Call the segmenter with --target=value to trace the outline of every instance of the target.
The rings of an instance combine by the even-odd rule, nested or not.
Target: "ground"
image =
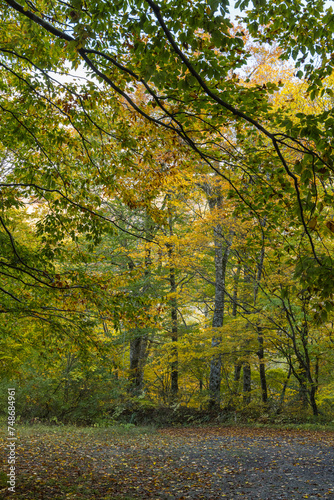
[[[229,427],[167,428],[154,431],[150,429],[124,428],[122,432],[111,429],[33,427],[20,430],[16,449],[17,469],[16,490],[15,494],[8,492],[6,485],[7,451],[3,445],[1,455],[3,466],[0,487],[0,498],[7,498],[39,500],[90,499],[117,500],[148,499],[164,500],[199,499],[213,500],[222,498],[255,500],[334,499],[334,433]],[[2,442],[6,444],[6,435],[2,433]]]

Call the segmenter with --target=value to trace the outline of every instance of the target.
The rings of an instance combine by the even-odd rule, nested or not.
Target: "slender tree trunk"
[[[143,335],[139,328],[135,333],[137,336],[130,341],[130,371],[129,378],[131,387],[130,391],[134,394],[140,394],[143,388],[144,382],[144,370],[148,354],[148,338],[147,333]]]
[[[311,362],[309,353],[308,340],[308,329],[305,324],[303,331],[303,337],[302,335],[305,360],[306,370],[307,379],[310,387],[308,392],[309,396],[310,403],[312,410],[314,416],[318,416],[319,413],[315,397],[318,387],[317,379],[318,377],[318,358],[316,358],[315,377],[312,376],[311,369]]]
[[[309,334],[307,320],[300,328],[297,324],[293,325],[290,312],[286,305],[284,303],[284,308],[288,322],[289,322],[290,338],[292,342],[294,353],[297,358],[297,367],[296,369],[290,358],[289,362],[293,374],[299,383],[299,396],[303,408],[306,408],[309,403],[315,416],[319,414],[315,397],[318,388],[317,377],[317,360],[316,358],[315,375],[313,378],[308,340]],[[306,298],[304,305],[304,315],[305,311],[309,298]],[[297,340],[299,336],[302,341],[302,350],[299,343]]]
[[[131,391],[134,395],[140,392],[143,378],[140,372],[141,341],[143,340],[138,336],[130,341],[130,369],[129,376],[131,387]]]
[[[302,364],[300,364],[299,369],[300,374],[299,379],[300,388],[299,389],[299,394],[303,409],[304,407],[305,409],[308,405],[308,401],[307,380],[307,376],[305,368]]]
[[[225,282],[227,265],[231,244],[232,235],[230,233],[230,239],[226,244],[224,251],[223,248],[221,233],[222,230],[221,225],[217,225],[215,229],[215,301],[214,314],[212,324],[212,328],[219,328],[223,326],[224,318],[225,294]],[[216,354],[211,359],[209,384],[210,400],[210,407],[217,410],[220,406],[221,369],[221,354]],[[212,338],[212,347],[218,347],[221,343],[222,339],[221,335],[217,335]]]
[[[224,280],[223,269],[223,249],[221,233],[222,233],[222,227],[219,223],[214,229],[215,257],[215,294],[214,311],[212,325],[213,328],[218,328],[223,326],[224,310],[224,288],[223,284]],[[209,405],[211,409],[217,409],[220,405],[221,370],[221,354],[216,354],[211,358],[210,369],[209,383],[210,401]],[[222,339],[221,335],[213,336],[211,343],[212,347],[218,347],[220,344]]]
[[[224,247],[222,225],[218,222],[213,231],[215,251],[215,294],[214,311],[212,323],[212,328],[221,328],[223,325],[224,317],[225,295],[225,283],[227,264],[232,241],[233,234],[230,230],[229,238]],[[220,354],[216,354],[212,356],[210,364],[209,389],[210,398],[209,403],[209,409],[219,410],[220,406],[220,396],[222,364]],[[219,182],[217,185],[205,183],[201,185],[208,198],[209,207],[211,212],[222,207],[222,197]],[[212,348],[217,348],[221,344],[222,338],[220,334],[213,336],[211,344]]]
[[[249,404],[251,400],[251,367],[249,362],[245,361],[243,364],[243,401],[245,405]]]
[[[242,362],[238,360],[234,364],[234,373],[232,389],[232,395],[235,396],[239,394],[240,388],[240,380],[241,376]]]
[[[242,363],[240,362],[236,362],[234,366],[234,380],[235,382],[239,382],[240,380],[241,371],[242,367]]]
[[[134,331],[135,337],[130,342],[130,368],[129,372],[130,390],[132,394],[140,394],[143,388],[144,378],[144,370],[148,353],[147,349],[148,343],[148,334],[143,332],[140,328],[135,328]],[[152,263],[151,250],[148,244],[145,251],[144,267],[145,265],[144,276],[144,284],[142,288],[142,292],[146,291],[150,286],[149,280],[150,278],[150,267]],[[146,216],[145,223],[145,236],[149,239],[152,235],[152,226],[148,216]]]
[[[319,412],[316,401],[315,396],[318,388],[319,372],[319,359],[317,356],[316,360],[315,369],[314,383],[311,386],[310,396],[310,400],[314,416],[318,416]]]
[[[238,264],[237,270],[234,276],[234,280],[233,299],[232,312],[232,316],[235,317],[237,316],[237,311],[238,293],[238,289],[240,274],[241,270],[241,266],[239,265]]]
[[[236,318],[237,314],[238,291],[239,279],[240,277],[241,267],[242,266],[238,265],[237,270],[234,276],[233,302],[232,307],[232,316]],[[240,378],[241,374],[242,364],[238,359],[234,364],[234,374],[233,395],[237,395],[239,391],[239,386]]]
[[[267,388],[266,377],[264,359],[263,337],[261,333],[263,331],[262,330],[259,326],[258,329],[258,341],[259,347],[258,351],[259,365],[261,388],[262,401],[263,403],[267,403],[268,397]]]
[[[304,324],[302,328],[301,333],[303,348],[303,362],[300,366],[302,375],[301,380],[303,383],[301,386],[302,403],[306,398],[306,405],[309,399],[312,410],[314,416],[318,416],[318,410],[316,401],[315,396],[317,391],[317,372],[315,375],[314,379],[311,372],[311,361],[309,352],[308,337],[308,329],[307,324]],[[306,388],[306,396],[304,392]]]
[[[263,331],[261,327],[257,327],[258,335],[258,348],[259,368],[261,388],[262,403],[267,403],[268,399],[268,394],[267,387],[265,366],[264,357],[264,346]],[[260,257],[258,262],[256,280],[254,288],[254,306],[256,305],[257,297],[261,279],[263,270],[263,266],[265,253],[264,246],[262,246]],[[263,228],[265,225],[265,220],[261,224]]]
[[[172,294],[172,298],[170,300],[171,312],[172,334],[171,338],[174,345],[172,349],[172,357],[173,359],[171,363],[171,394],[173,400],[177,398],[178,390],[178,351],[177,347],[178,335],[178,323],[177,304],[177,300],[175,296],[176,292],[175,270],[172,267],[170,270],[170,289]]]
[[[315,397],[317,389],[317,387],[313,385],[312,384],[310,391],[310,402],[314,416],[318,416],[319,415],[319,411],[317,405]]]
[[[174,252],[174,245],[168,244],[167,246],[170,265],[169,273],[169,277],[171,297],[170,301],[171,319],[171,338],[173,345],[172,349],[171,376],[171,396],[173,401],[177,400],[178,392],[178,350],[177,346],[178,338],[178,323],[177,300],[176,294],[177,290],[176,277],[175,268],[173,264]],[[173,237],[173,220],[170,207],[168,210],[169,214],[169,235]]]
[[[249,361],[245,360],[243,362],[243,370],[242,374],[243,380],[243,401],[244,405],[248,405],[251,400],[251,367]],[[244,271],[244,283],[250,286],[246,287],[245,294],[244,302],[245,306],[250,302],[249,298],[251,279],[249,272],[245,266]],[[250,355],[252,351],[246,350],[249,343],[249,339],[246,339],[245,346],[244,355],[245,357]]]

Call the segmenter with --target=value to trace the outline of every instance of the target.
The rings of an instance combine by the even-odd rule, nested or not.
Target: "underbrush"
[[[137,437],[135,436],[154,434],[156,431],[156,427],[152,426],[136,426],[132,424],[128,424],[116,423],[112,426],[105,427],[101,426],[79,426],[64,424],[55,426],[46,422],[44,423],[32,423],[34,424],[21,423],[16,426],[17,436],[19,438],[26,438],[32,435],[36,437],[50,437],[54,436],[61,437],[65,437],[69,435],[76,436],[79,438],[87,438],[85,439],[104,437],[105,439],[119,436],[120,437]],[[7,435],[7,429],[5,419],[0,419],[0,437],[5,438]]]
[[[32,432],[39,435],[48,434],[64,435],[69,433],[88,437],[102,435],[106,437],[124,436],[133,437],[143,434],[153,434],[160,428],[173,427],[185,428],[196,427],[245,427],[262,429],[277,429],[315,431],[334,431],[334,422],[321,416],[317,418],[307,415],[298,417],[294,414],[286,415],[264,414],[256,419],[251,413],[231,411],[212,412],[184,407],[175,408],[161,407],[148,410],[138,409],[125,409],[114,418],[113,414],[104,416],[90,424],[72,423],[34,419],[27,421],[19,418],[16,427],[20,435],[25,436]],[[7,430],[7,422],[5,417],[0,417],[0,433]]]

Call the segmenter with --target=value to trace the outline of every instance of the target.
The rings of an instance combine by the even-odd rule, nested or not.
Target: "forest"
[[[334,411],[334,168],[333,164],[334,100],[334,3],[322,0],[239,0],[230,4],[225,0],[0,0],[0,385],[3,417],[7,414],[7,387],[16,387],[17,417],[23,422],[74,423],[99,426],[122,422],[127,424],[208,421],[214,416],[221,421],[332,422]]]

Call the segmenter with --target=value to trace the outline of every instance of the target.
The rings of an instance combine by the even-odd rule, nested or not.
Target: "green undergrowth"
[[[134,437],[142,435],[152,434],[156,432],[156,427],[152,426],[138,426],[127,424],[116,424],[112,426],[105,427],[101,426],[97,427],[91,426],[57,425],[57,426],[44,423],[37,423],[35,424],[20,424],[16,426],[16,430],[18,438],[26,438],[32,435],[37,436],[56,436],[76,435],[81,438],[85,438],[89,439],[94,437],[98,438],[103,436],[104,438],[121,437]],[[5,437],[7,434],[6,423],[1,421],[0,437]]]
[[[98,418],[91,422],[85,423],[80,420],[76,422],[63,421],[56,418],[46,419],[33,418],[28,420],[17,415],[16,425],[23,434],[27,432],[32,428],[37,432],[61,433],[72,432],[93,433],[97,436],[100,431],[111,435],[122,435],[135,436],[142,433],[151,433],[160,428],[175,427],[185,428],[189,427],[224,426],[284,429],[298,429],[310,431],[317,430],[334,430],[334,415],[320,415],[316,417],[306,410],[301,411],[297,406],[278,414],[268,406],[257,406],[256,411],[251,407],[240,409],[224,408],[217,411],[211,411],[176,405],[156,407],[148,409],[133,405],[117,405],[109,412],[105,412]],[[6,429],[7,425],[6,417],[2,416],[0,420],[0,429]]]
[[[160,427],[155,426],[139,426],[123,424],[116,424],[112,426],[95,426],[51,425],[44,423],[38,423],[36,424],[21,424],[16,427],[17,433],[17,437],[25,439],[31,436],[40,437],[49,437],[56,436],[60,438],[66,438],[67,435],[76,436],[81,439],[102,438],[106,440],[116,438],[134,439],[139,436],[151,435],[157,433]],[[210,428],[214,427],[221,428],[226,428],[230,427],[237,428],[284,430],[303,431],[313,431],[334,432],[334,423],[323,424],[319,423],[267,423],[255,422],[241,423],[227,422],[223,424],[214,423],[171,426],[181,428]],[[7,430],[4,422],[0,422],[2,424],[0,430],[0,438],[5,438],[7,434]]]

